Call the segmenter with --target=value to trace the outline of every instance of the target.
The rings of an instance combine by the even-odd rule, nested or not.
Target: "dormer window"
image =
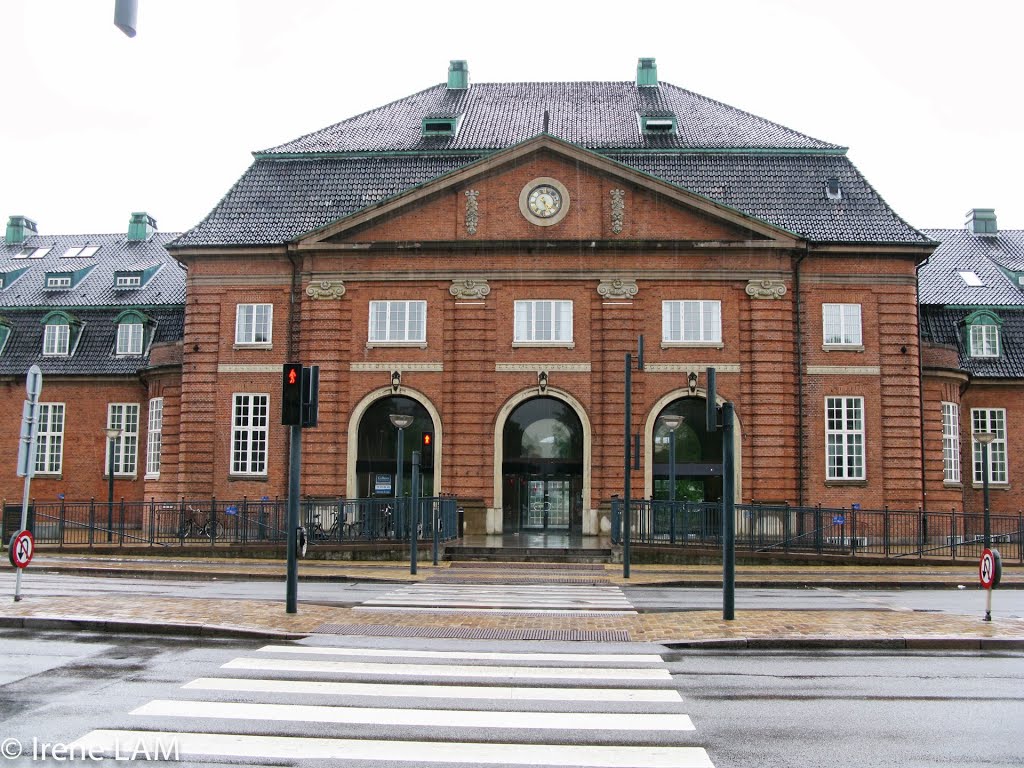
[[[967,317],[964,322],[967,330],[967,343],[969,356],[973,358],[995,358],[1000,356],[1000,327],[1003,321],[990,310],[980,310]]]
[[[422,119],[421,128],[421,133],[423,137],[428,137],[445,136],[450,137],[456,135],[458,129],[459,121],[459,117],[429,117]]]
[[[45,279],[44,286],[46,290],[64,290],[76,287],[86,276],[93,269],[95,265],[90,265],[79,270],[71,271],[49,272],[45,273]]]
[[[639,116],[641,134],[652,136],[659,135],[675,135],[677,132],[677,124],[675,116],[671,115],[657,115],[653,116]]]
[[[46,315],[41,321],[44,326],[43,356],[68,356],[74,353],[75,348],[81,335],[82,323],[72,315],[63,311],[56,310]]]
[[[49,275],[46,279],[46,289],[61,289],[70,288],[72,284],[72,279],[70,275]]]
[[[142,278],[141,273],[117,273],[115,280],[115,287],[121,289],[127,289],[140,287]]]
[[[93,256],[98,251],[101,246],[94,246],[89,245],[85,246],[72,246],[66,249],[61,258],[85,258]]]
[[[117,317],[117,333],[115,354],[119,356],[138,356],[143,354],[146,345],[147,331],[152,325],[152,320],[136,310],[128,310]]]

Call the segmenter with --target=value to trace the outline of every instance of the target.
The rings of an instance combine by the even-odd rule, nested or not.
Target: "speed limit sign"
[[[34,540],[30,531],[26,530],[22,530],[14,535],[10,541],[9,550],[9,558],[12,565],[20,569],[27,567],[31,560],[34,552]]]
[[[992,589],[999,585],[1001,574],[1001,559],[998,551],[989,549],[984,549],[979,564],[979,575],[982,588],[987,589]]]

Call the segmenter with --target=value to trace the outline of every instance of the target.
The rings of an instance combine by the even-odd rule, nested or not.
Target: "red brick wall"
[[[985,380],[974,378],[963,393],[961,411],[961,442],[965,509],[969,512],[982,512],[984,508],[982,483],[973,484],[971,412],[973,408],[1002,408],[1006,410],[1006,422],[1008,469],[1008,485],[990,484],[990,511],[999,514],[1016,514],[1024,509],[1024,503],[1019,489],[1024,472],[1024,387],[1019,383],[998,382],[989,384]]]

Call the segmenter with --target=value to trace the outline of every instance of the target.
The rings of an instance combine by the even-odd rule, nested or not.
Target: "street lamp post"
[[[108,452],[109,456],[108,465],[108,510],[107,533],[107,541],[112,543],[114,484],[115,460],[115,441],[122,435],[122,430],[115,428],[107,428],[105,432],[108,442]]]
[[[983,545],[986,550],[991,548],[990,496],[989,483],[989,445],[995,440],[996,434],[989,432],[975,433],[975,438],[982,446],[983,498],[983,518],[984,534]]]
[[[662,424],[669,430],[669,499],[671,543],[675,544],[675,512],[676,490],[676,455],[675,432],[681,425],[684,419],[679,415],[662,415],[661,420]]]
[[[402,487],[404,448],[403,431],[413,423],[413,416],[405,414],[389,414],[389,420],[397,430],[397,450],[395,490],[396,535],[398,530],[399,510],[402,504]],[[415,561],[411,559],[411,572],[415,574]],[[414,542],[415,530],[413,526],[412,541]]]

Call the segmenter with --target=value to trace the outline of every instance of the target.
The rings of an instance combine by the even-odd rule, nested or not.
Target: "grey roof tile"
[[[1024,292],[1008,278],[998,265],[1014,270],[1024,270],[1024,231],[1018,230],[1001,231],[996,235],[976,235],[965,228],[957,229],[926,229],[921,232],[941,243],[925,265],[919,269],[919,302],[926,305],[1005,306],[1024,306]],[[968,287],[960,275],[960,271],[973,271],[985,285],[978,287]]]
[[[922,307],[921,328],[922,339],[957,347],[960,368],[979,378],[1024,378],[1024,309],[1000,309],[995,312],[1003,322],[1000,332],[1001,355],[996,358],[973,358],[968,355],[962,321],[973,311],[968,309],[948,309],[935,306]]]
[[[838,145],[815,139],[746,112],[665,82],[656,87],[639,88],[632,82],[549,82],[545,83],[474,83],[466,90],[450,90],[443,83],[269,149],[265,153],[378,152],[436,150],[491,150],[510,147],[544,132],[544,114],[548,113],[548,134],[589,149],[705,148],[839,149]],[[641,134],[637,114],[675,114],[678,126],[677,136],[649,138]],[[463,117],[455,137],[421,137],[421,118],[441,115]]]

